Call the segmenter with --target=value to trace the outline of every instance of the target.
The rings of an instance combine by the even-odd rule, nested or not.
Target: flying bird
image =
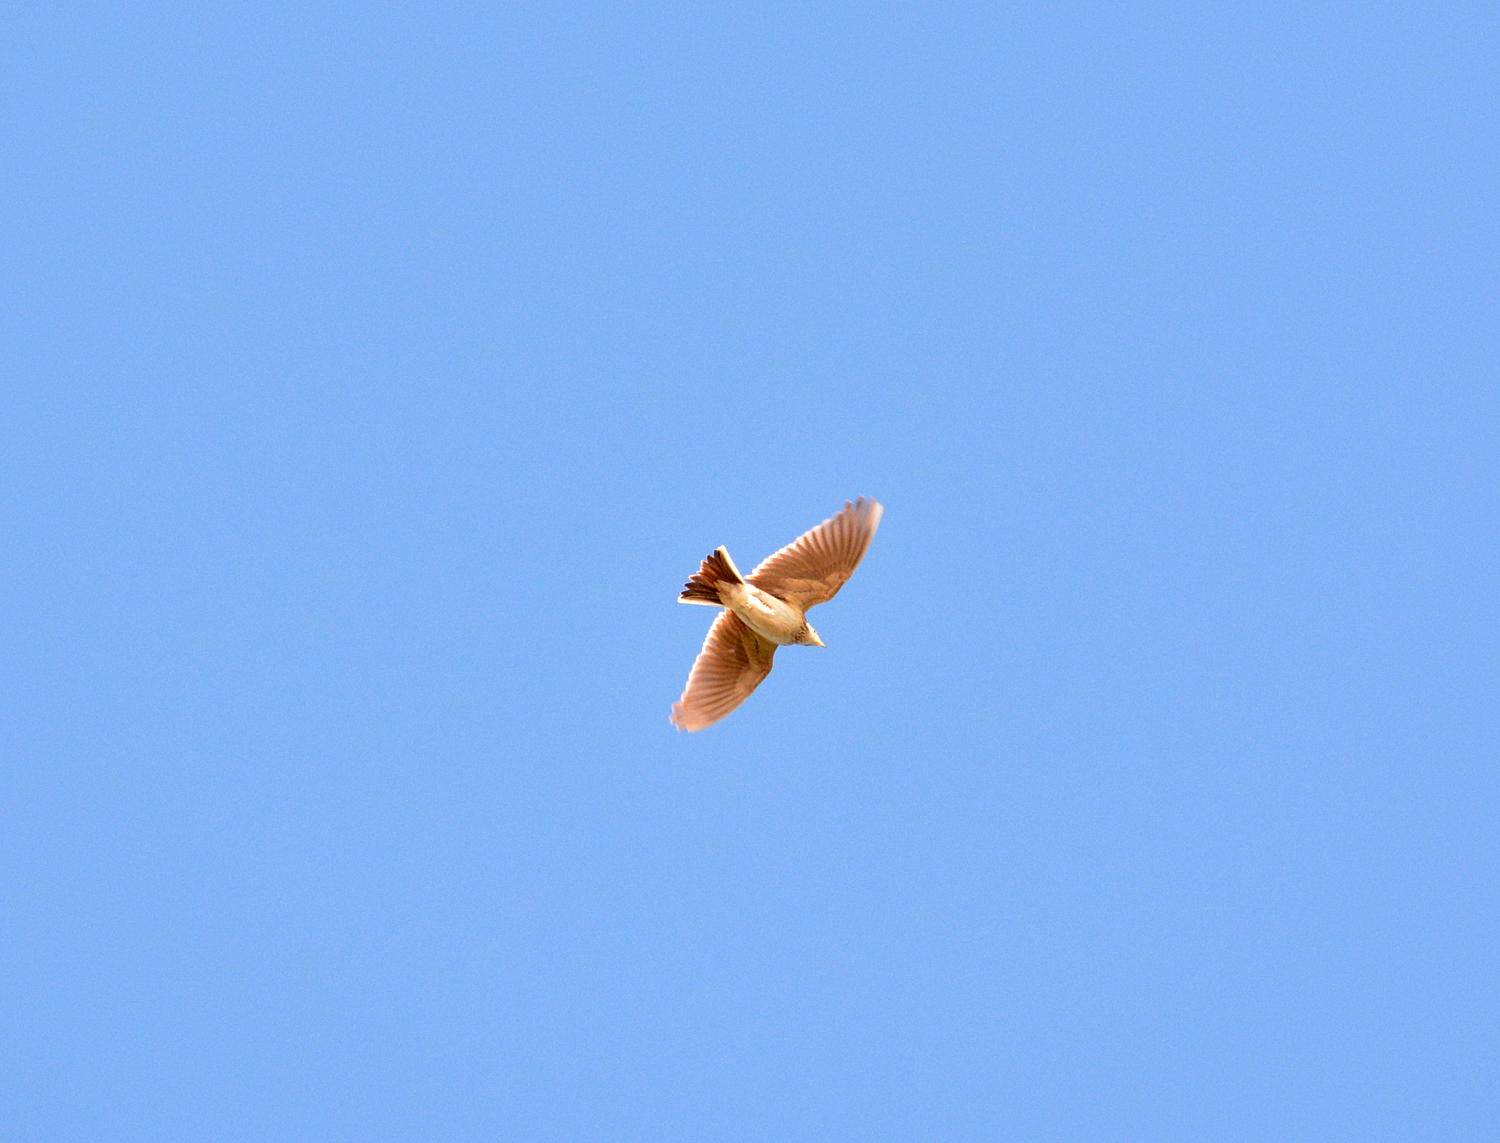
[[[826,646],[806,619],[806,610],[833,597],[857,568],[879,524],[883,509],[874,499],[861,498],[762,561],[748,576],[742,576],[723,545],[703,560],[700,569],[684,586],[679,602],[725,608],[713,624],[690,673],[684,693],[672,708],[671,723],[681,730],[697,731],[724,718],[741,704],[769,674],[776,647],[791,644]]]

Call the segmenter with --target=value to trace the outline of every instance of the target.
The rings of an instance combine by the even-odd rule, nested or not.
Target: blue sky
[[[1490,1140],[1499,1132],[1500,729],[1497,30],[1493,8],[1459,4],[1138,5],[92,4],[16,12],[3,51],[0,457],[4,668],[0,1112],[7,1138],[38,1140]],[[723,724],[682,736],[667,723],[710,616],[675,603],[679,585],[719,543],[746,567],[861,494],[886,504],[881,531],[851,584],[812,617],[828,647],[783,650],[768,683]]]

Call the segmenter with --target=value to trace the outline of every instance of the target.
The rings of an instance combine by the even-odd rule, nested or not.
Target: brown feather
[[[832,598],[849,578],[862,559],[878,526],[883,509],[877,501],[861,498],[854,502],[847,502],[843,510],[762,561],[746,578],[749,583],[805,610]]]
[[[684,693],[672,709],[671,722],[681,730],[696,731],[721,720],[739,706],[770,673],[776,645],[760,637],[733,612],[726,610],[715,621],[692,668]]]
[[[718,587],[720,583],[743,583],[721,546],[702,560],[699,572],[694,574],[685,585],[679,599],[685,601],[705,602],[717,605],[721,603]]]

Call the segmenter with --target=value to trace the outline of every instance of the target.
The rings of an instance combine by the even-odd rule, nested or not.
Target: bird
[[[770,673],[776,647],[792,644],[826,646],[806,618],[806,610],[833,597],[850,577],[862,559],[880,522],[884,507],[875,500],[860,498],[762,561],[748,576],[742,576],[725,547],[720,546],[702,560],[700,570],[685,583],[678,602],[724,608],[712,626],[692,667],[682,697],[672,706],[670,722],[680,730],[697,731],[720,721],[742,704]]]

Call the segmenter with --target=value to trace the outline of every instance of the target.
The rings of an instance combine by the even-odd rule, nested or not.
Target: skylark
[[[700,570],[686,583],[678,601],[725,608],[712,626],[691,671],[683,695],[672,709],[671,722],[681,730],[697,731],[724,718],[741,704],[769,674],[776,647],[791,644],[825,646],[805,617],[806,610],[833,597],[857,568],[879,524],[883,509],[873,498],[847,502],[843,510],[762,561],[749,575],[743,577],[722,545],[703,560]]]

